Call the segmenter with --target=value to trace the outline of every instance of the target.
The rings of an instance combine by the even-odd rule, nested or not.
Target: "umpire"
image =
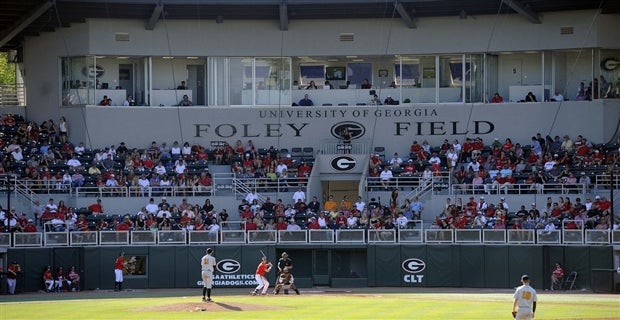
[[[284,268],[288,268],[289,273],[293,268],[293,263],[286,252],[282,252],[281,257],[278,261],[277,265],[279,272],[277,276],[277,279],[283,272],[284,274]],[[283,293],[288,294],[288,290],[286,288]]]

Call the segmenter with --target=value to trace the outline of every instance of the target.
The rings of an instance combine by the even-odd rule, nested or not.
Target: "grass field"
[[[106,290],[65,293],[31,293],[12,296],[0,295],[0,319],[44,319],[48,320],[81,319],[267,319],[447,319],[511,319],[512,290],[454,289],[357,288],[348,290],[326,289],[302,289],[302,295],[284,295],[250,296],[246,289],[213,289],[213,303],[200,302],[201,289],[149,290],[131,290],[117,293]],[[535,319],[620,319],[620,295],[595,294],[586,292],[539,292],[538,308]]]

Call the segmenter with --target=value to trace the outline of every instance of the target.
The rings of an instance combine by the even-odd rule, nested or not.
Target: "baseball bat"
[[[267,257],[264,252],[260,249],[259,248],[260,253],[261,251],[262,257],[267,258]]]

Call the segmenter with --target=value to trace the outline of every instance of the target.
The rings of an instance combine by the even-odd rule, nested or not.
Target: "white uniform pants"
[[[267,280],[265,276],[262,276],[258,274],[255,274],[255,278],[258,283],[258,285],[255,289],[256,292],[261,292],[262,294],[266,294],[267,291],[269,286],[269,282]]]
[[[204,287],[211,290],[213,282],[213,277],[211,272],[202,271],[203,288]]]
[[[45,280],[45,285],[47,289],[47,290],[52,291],[54,287],[55,283],[55,281],[53,280]]]
[[[8,290],[9,294],[13,294],[15,293],[16,285],[16,279],[12,279],[8,278],[7,279]]]
[[[114,270],[115,274],[115,281],[118,282],[123,282],[123,271],[120,269],[116,269]]]
[[[527,308],[519,308],[516,315],[515,319],[520,320],[531,320],[532,318],[532,314],[531,309]]]

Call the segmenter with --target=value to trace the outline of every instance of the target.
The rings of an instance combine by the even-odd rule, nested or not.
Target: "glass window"
[[[404,62],[401,64],[395,64],[395,70],[396,84],[402,86],[416,86],[420,78],[420,74],[419,63]]]
[[[228,69],[228,77],[229,101],[230,105],[254,105],[254,98],[252,66],[253,59],[249,58],[230,58]],[[250,67],[250,74],[247,73],[248,67]]]
[[[463,59],[463,55],[445,55],[439,57],[439,102],[447,103],[452,102],[464,102],[462,91],[463,84],[466,73],[464,69]]]
[[[469,102],[473,103],[484,102],[482,74],[482,68],[483,54],[472,54],[470,55],[466,55],[465,84],[465,102]]]
[[[103,68],[95,63],[94,57],[81,56],[83,57],[65,57],[60,59],[61,75],[61,105],[65,106],[78,105],[95,104],[95,98],[94,91],[98,80],[105,72]]]
[[[313,82],[317,86],[322,85],[325,80],[325,65],[300,65],[299,68],[301,79],[300,85],[304,86],[308,86]]]
[[[372,84],[372,63],[347,63],[347,78],[351,85],[355,85],[359,89],[366,78]]]
[[[291,62],[290,58],[255,58],[255,82],[257,82],[255,96],[257,105],[291,105],[291,96],[290,89],[291,83],[290,78]]]

